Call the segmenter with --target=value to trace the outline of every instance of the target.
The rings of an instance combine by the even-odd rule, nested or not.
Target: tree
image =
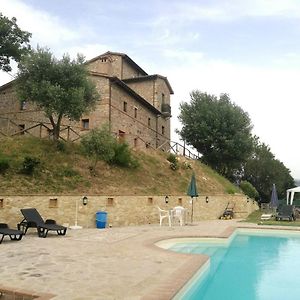
[[[285,198],[286,190],[294,186],[294,180],[290,174],[290,170],[286,168],[284,164],[275,158],[269,147],[264,143],[260,142],[258,138],[255,138],[254,149],[252,156],[248,159],[244,166],[244,172],[243,179],[248,181],[255,187],[259,194],[263,202],[269,202],[271,197],[272,184],[276,184],[277,193],[279,197]]]
[[[240,186],[241,190],[249,197],[253,199],[258,199],[259,195],[258,191],[256,189],[250,182],[246,181],[241,181]]]
[[[95,172],[96,165],[99,160],[102,160],[106,162],[110,162],[113,158],[115,154],[115,150],[114,149],[116,141],[109,131],[107,126],[103,126],[102,128],[94,129],[84,136],[81,140],[81,144],[83,147],[84,152],[89,158],[92,162],[91,171]]]
[[[8,72],[12,70],[10,64],[10,60],[12,59],[19,62],[23,55],[27,54],[30,49],[29,40],[32,34],[26,31],[23,31],[18,27],[16,18],[12,18],[11,20],[4,16],[0,12],[0,70]]]
[[[243,111],[240,107],[232,103],[227,94],[221,94],[218,100],[216,96],[201,92],[196,90],[191,93],[191,103],[182,103],[180,106],[180,113],[179,118],[183,125],[182,129],[178,132],[184,140],[198,150],[202,155],[201,160],[223,175],[230,179],[234,179],[240,170],[242,163],[246,161],[252,151],[253,140],[251,134],[252,127],[250,119],[247,113]]]
[[[88,79],[88,72],[84,64],[84,58],[78,55],[76,60],[71,60],[68,55],[64,55],[61,60],[57,60],[48,49],[39,48],[35,51],[33,51],[20,62],[19,67],[19,71],[17,81],[17,88],[18,94],[21,99],[27,99],[36,104],[43,110],[50,121],[53,128],[53,138],[58,141],[61,123],[63,117],[78,121],[84,112],[93,107],[96,101],[99,97],[94,84]]]

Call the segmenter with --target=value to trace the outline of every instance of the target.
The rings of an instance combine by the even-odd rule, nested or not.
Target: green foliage
[[[36,169],[39,164],[40,164],[40,160],[39,159],[34,157],[26,156],[23,161],[21,171],[21,173],[28,175],[32,175]]]
[[[1,155],[0,160],[0,174],[4,174],[10,167],[10,162],[9,158],[5,157],[2,157]]]
[[[170,163],[170,168],[175,171],[176,170],[178,170],[180,166],[179,165],[178,160],[175,154],[171,153],[170,152],[167,158],[167,159]]]
[[[10,65],[10,60],[12,59],[16,61],[20,61],[21,57],[27,54],[30,50],[29,39],[31,36],[30,32],[23,31],[18,27],[17,23],[17,19],[13,17],[11,20],[4,16],[0,12],[0,70],[7,72],[11,71],[12,69]]]
[[[294,180],[290,174],[290,170],[286,168],[284,164],[275,158],[269,147],[265,144],[260,142],[258,138],[256,138],[255,143],[254,150],[251,158],[247,160],[244,166],[244,171],[243,180],[247,180],[249,182],[255,187],[264,203],[270,201],[271,195],[272,185],[276,183],[276,187],[279,198],[284,198],[286,195],[286,190],[294,186]]]
[[[103,126],[102,128],[92,130],[81,139],[81,143],[84,152],[87,156],[93,163],[91,167],[91,171],[95,171],[96,165],[99,160],[102,160],[106,162],[111,162],[115,155],[115,147],[116,141],[114,137],[110,133],[107,126]]]
[[[71,167],[70,166],[66,166],[62,168],[59,173],[60,173],[61,176],[66,177],[71,177],[80,176],[79,172],[75,170]]]
[[[253,199],[258,199],[258,197],[259,195],[257,190],[256,189],[250,182],[246,181],[241,181],[240,186],[241,189],[244,193],[245,194],[249,197]]]
[[[231,187],[227,187],[226,189],[226,193],[229,194],[235,194],[236,190],[235,188]]]
[[[56,146],[58,151],[62,152],[66,152],[66,143],[62,141],[58,140],[57,142],[56,140]]]
[[[120,143],[116,142],[114,145],[114,152],[115,152],[113,157],[110,161],[111,164],[114,164],[123,167],[133,168],[137,168],[139,166],[139,162],[133,157],[130,148],[129,150],[129,145],[126,143]]]
[[[76,60],[71,60],[68,55],[64,55],[61,60],[57,60],[48,49],[39,48],[35,51],[33,51],[20,62],[17,85],[17,90],[18,94],[21,99],[28,99],[43,109],[46,115],[49,119],[53,128],[53,136],[57,141],[60,131],[60,125],[63,117],[78,121],[84,112],[86,112],[93,107],[96,101],[99,97],[95,86],[88,77],[88,72],[84,63],[84,58],[78,55]]]
[[[167,158],[167,160],[171,163],[176,164],[177,162],[177,158],[175,154],[171,153],[170,152]]]
[[[184,140],[195,148],[202,154],[201,160],[226,177],[231,179],[236,176],[237,171],[240,170],[241,166],[251,154],[253,142],[251,134],[252,127],[250,118],[247,113],[243,111],[240,107],[232,103],[227,94],[221,94],[218,100],[216,96],[201,92],[196,90],[191,93],[191,103],[182,103],[180,106],[180,113],[179,118],[183,125],[182,130],[178,132]]]

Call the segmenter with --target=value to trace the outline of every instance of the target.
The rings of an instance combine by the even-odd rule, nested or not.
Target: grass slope
[[[66,144],[60,151],[54,142],[30,137],[19,137],[17,138],[2,138],[0,145],[0,158],[8,158],[10,167],[4,174],[0,174],[0,194],[77,194],[128,195],[185,195],[188,187],[192,172],[195,171],[197,182],[198,191],[200,195],[210,194],[219,194],[239,192],[237,188],[224,178],[219,175],[206,166],[197,161],[187,160],[191,165],[192,169],[184,168],[183,164],[186,159],[181,156],[180,161],[181,168],[175,171],[171,170],[166,153],[150,150],[146,152],[134,151],[134,156],[138,159],[140,166],[136,169],[128,169],[109,165],[103,162],[98,163],[95,176],[91,175],[89,169],[90,162],[81,152],[80,144]],[[26,156],[37,158],[42,162],[32,176],[20,173],[23,161]]]

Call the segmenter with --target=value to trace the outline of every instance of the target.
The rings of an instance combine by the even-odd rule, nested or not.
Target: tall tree
[[[45,113],[52,125],[53,129],[53,136],[56,141],[59,138],[60,128],[63,117],[78,121],[84,112],[93,107],[99,96],[94,85],[88,77],[88,72],[84,64],[84,58],[78,55],[76,60],[71,60],[68,55],[64,55],[61,60],[57,60],[48,49],[39,48],[35,51],[33,51],[20,62],[17,84],[17,90],[20,98],[28,100],[38,105]]]
[[[281,161],[277,160],[271,151],[269,147],[264,143],[260,142],[258,138],[255,139],[253,155],[249,158],[245,164],[244,169],[244,174],[243,178],[251,183],[258,191],[263,202],[268,202],[270,201],[272,185],[275,183],[277,188],[278,196],[281,198],[285,198],[286,194],[286,190],[294,186],[294,180],[291,175],[289,170]]]
[[[252,127],[250,119],[247,113],[243,111],[240,107],[232,103],[227,94],[221,94],[219,98],[215,96],[195,90],[191,94],[191,99],[190,103],[182,103],[180,106],[180,113],[179,118],[183,126],[179,133],[184,140],[198,150],[202,155],[202,161],[206,163],[223,175],[230,179],[234,179],[242,164],[251,155],[253,142],[251,134]]]
[[[23,31],[18,27],[16,18],[12,18],[11,20],[4,16],[0,12],[0,70],[8,72],[12,70],[10,65],[11,59],[15,60],[15,61],[19,62],[21,58],[24,54],[27,54],[30,49],[29,40],[32,34],[26,31]]]

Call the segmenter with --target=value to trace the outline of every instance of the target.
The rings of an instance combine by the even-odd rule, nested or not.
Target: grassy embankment
[[[240,192],[238,188],[206,166],[197,161],[187,160],[191,165],[192,169],[184,167],[184,158],[179,159],[180,168],[175,171],[171,170],[170,164],[167,160],[167,154],[159,151],[133,151],[134,156],[139,162],[139,167],[135,169],[128,169],[109,165],[103,162],[99,162],[96,169],[96,176],[92,175],[89,170],[90,161],[83,155],[79,144],[66,144],[59,149],[54,142],[30,137],[19,137],[17,138],[2,138],[0,145],[0,160],[4,158],[9,160],[9,168],[4,174],[0,174],[0,194],[12,195],[17,194],[74,194],[78,193],[112,195],[185,195],[193,170],[196,174],[197,184],[200,195],[211,194],[222,194]],[[32,176],[20,173],[25,156],[38,159],[40,163]]]

